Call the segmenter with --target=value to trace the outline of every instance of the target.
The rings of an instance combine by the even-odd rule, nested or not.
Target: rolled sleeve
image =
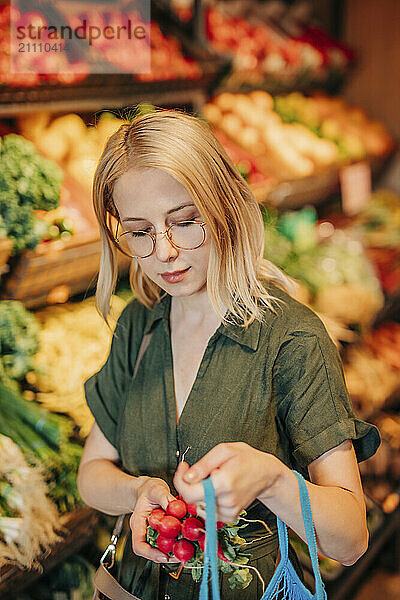
[[[324,453],[336,447],[347,439],[352,439],[358,462],[365,460],[375,453],[380,443],[380,436],[376,427],[357,418],[354,412],[345,382],[340,355],[325,329],[316,332],[296,331],[291,333],[282,345],[277,358],[274,373],[274,380],[278,406],[278,416],[290,442],[293,459],[301,467],[305,467]]]

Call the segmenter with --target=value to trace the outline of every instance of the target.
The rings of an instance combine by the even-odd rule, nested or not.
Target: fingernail
[[[195,473],[191,472],[189,472],[185,475],[184,479],[185,478],[186,480],[193,481],[195,477]]]

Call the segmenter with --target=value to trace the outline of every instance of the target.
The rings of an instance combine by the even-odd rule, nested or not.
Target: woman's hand
[[[279,474],[281,462],[274,456],[258,450],[243,442],[220,443],[191,467],[184,461],[179,464],[175,474],[173,482],[176,489],[182,496],[187,503],[200,503],[204,498],[203,488],[201,481],[210,476],[214,486],[216,498],[217,519],[227,523],[235,521],[243,509],[247,507],[262,493],[273,484]]]
[[[132,532],[132,547],[135,554],[155,562],[172,563],[180,561],[169,558],[166,554],[155,548],[146,542],[147,519],[153,509],[161,507],[166,510],[168,503],[176,498],[170,492],[168,484],[160,478],[148,477],[143,477],[144,481],[137,488],[137,498],[135,508],[130,518],[130,525]]]

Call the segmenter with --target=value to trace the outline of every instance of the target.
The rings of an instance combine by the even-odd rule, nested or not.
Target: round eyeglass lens
[[[144,257],[152,253],[153,245],[152,237],[148,233],[137,231],[139,232],[129,232],[124,234],[120,236],[119,241],[119,245],[123,251],[129,255],[133,256]]]
[[[174,225],[170,228],[169,235],[175,245],[182,249],[195,249],[203,244],[205,237],[205,232],[203,228],[199,223],[190,221],[181,222]]]
[[[190,221],[176,223],[170,227],[168,234],[169,239],[178,247],[182,249],[194,249],[200,247],[203,243],[205,239],[205,232],[203,228],[199,223]],[[145,257],[151,255],[153,248],[153,242],[150,234],[142,231],[126,232],[125,234],[119,236],[119,245],[123,251],[130,255],[138,257]]]

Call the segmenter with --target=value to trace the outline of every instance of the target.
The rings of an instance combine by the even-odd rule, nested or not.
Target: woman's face
[[[155,168],[147,168],[139,171],[129,170],[116,181],[114,188],[113,199],[120,217],[120,231],[135,231],[164,232],[169,225],[183,221],[196,219],[202,221],[201,216],[190,195],[184,186],[163,170]],[[154,252],[151,256],[137,259],[142,271],[161,288],[173,296],[188,296],[203,290],[206,285],[210,246],[208,234],[203,245],[193,250],[185,250],[174,248],[167,237],[158,235]]]

